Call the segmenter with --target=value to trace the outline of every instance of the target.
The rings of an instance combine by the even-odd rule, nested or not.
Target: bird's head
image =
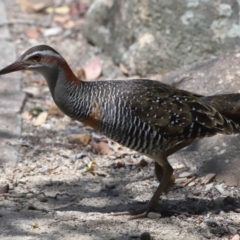
[[[61,55],[56,51],[52,48],[46,45],[40,45],[31,48],[24,53],[20,58],[13,63],[9,65],[1,70],[0,71],[0,75],[22,70],[30,70],[34,71],[39,72],[44,75],[51,69],[55,68],[62,63],[65,62]]]

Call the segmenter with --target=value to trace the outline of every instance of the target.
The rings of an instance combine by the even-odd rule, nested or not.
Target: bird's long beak
[[[0,75],[1,75],[17,71],[21,70],[25,70],[26,68],[26,66],[22,61],[18,60],[8,66],[0,70]]]

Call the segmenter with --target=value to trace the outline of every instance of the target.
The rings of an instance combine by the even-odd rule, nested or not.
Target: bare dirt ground
[[[177,175],[176,185],[167,196],[163,196],[159,202],[164,206],[165,212],[150,214],[149,218],[133,220],[129,220],[127,216],[110,216],[111,212],[129,210],[143,207],[150,198],[158,184],[153,173],[153,163],[148,159],[137,154],[114,143],[106,143],[105,139],[83,125],[64,116],[54,107],[46,84],[41,76],[27,72],[23,74],[22,88],[26,93],[26,100],[23,104],[21,115],[22,119],[22,132],[20,141],[16,145],[19,149],[19,160],[13,167],[1,166],[0,180],[1,185],[10,184],[9,192],[0,195],[0,239],[75,239],[88,240],[97,239],[192,239],[231,239],[235,234],[235,239],[239,239],[236,234],[240,232],[240,210],[239,189],[215,181],[210,175],[199,177],[196,164],[190,161],[194,151],[183,151],[170,158]],[[98,57],[101,61],[101,79],[125,78],[124,69],[114,65],[111,59],[98,48],[87,43],[81,33],[81,26],[84,21],[84,14],[91,1],[62,1],[61,6],[57,6],[53,18],[49,20],[50,13],[46,10],[45,6],[53,6],[50,1],[11,1],[5,1],[9,20],[18,19],[13,24],[9,24],[12,40],[16,44],[18,55],[33,45],[45,43],[58,50],[65,58],[75,72],[80,67],[90,64]],[[95,74],[94,70],[87,68],[90,75]],[[48,28],[44,25],[49,23]]]

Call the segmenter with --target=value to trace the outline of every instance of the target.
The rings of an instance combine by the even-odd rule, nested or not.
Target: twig
[[[176,78],[172,84],[173,87],[175,87],[182,82],[184,82],[184,81],[192,79],[192,73],[191,72],[189,73],[184,75],[177,79]]]
[[[49,15],[47,21],[45,23],[45,27],[50,27],[55,13],[56,8],[60,5],[59,4],[55,4],[52,11]]]

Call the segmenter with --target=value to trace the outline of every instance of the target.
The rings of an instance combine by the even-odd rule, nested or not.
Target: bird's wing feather
[[[228,123],[224,117],[214,108],[200,100],[203,96],[178,89],[162,83],[154,81],[151,82],[142,80],[136,80],[140,83],[135,82],[133,86],[131,99],[128,99],[128,103],[130,107],[135,114],[137,116],[143,121],[148,123],[153,129],[161,134],[166,138],[198,137],[204,136],[208,134],[211,135],[219,132],[232,133],[232,125]],[[127,86],[131,89],[131,84]]]

